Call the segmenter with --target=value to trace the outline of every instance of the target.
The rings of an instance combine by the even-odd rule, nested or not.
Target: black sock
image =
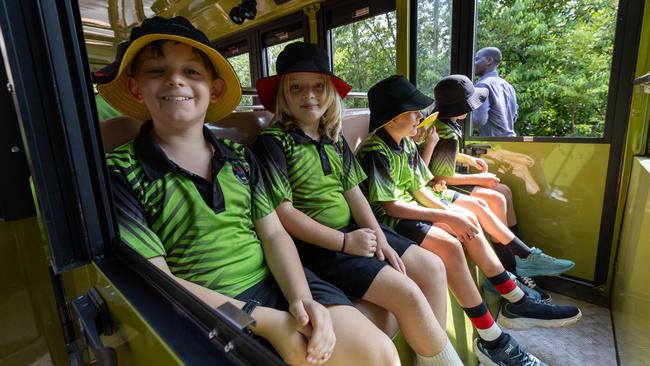
[[[519,229],[517,224],[514,225],[509,227],[510,231],[517,237],[520,237]]]
[[[495,252],[500,261],[503,265],[506,270],[512,273],[516,273],[516,264],[514,256],[506,247],[504,244],[494,243],[493,246]]]
[[[494,349],[499,347],[504,340],[506,336],[506,332],[503,332],[498,338],[492,341],[490,341],[482,340],[485,347],[489,349]]]
[[[528,257],[532,252],[530,248],[525,243],[515,236],[510,242],[504,246],[514,255],[518,256],[523,259]]]

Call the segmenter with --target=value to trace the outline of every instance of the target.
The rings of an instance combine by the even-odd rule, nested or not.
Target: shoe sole
[[[493,362],[490,358],[481,352],[478,347],[477,341],[476,337],[473,342],[473,350],[479,361],[481,363],[485,366],[499,366],[498,364]]]
[[[504,316],[499,316],[497,321],[502,327],[514,330],[527,330],[534,327],[553,328],[557,328],[567,326],[577,322],[582,318],[582,313],[580,312],[571,318],[549,320],[529,318],[516,318],[512,319]]]

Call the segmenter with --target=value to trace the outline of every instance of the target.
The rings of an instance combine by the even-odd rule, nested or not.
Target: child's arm
[[[421,130],[425,131],[422,133],[426,134],[422,146],[421,157],[427,167],[431,160],[435,147],[439,141],[439,137],[436,130],[435,126],[433,126],[427,130],[421,128],[417,130]],[[414,141],[420,141],[420,137],[419,139],[417,134]]]
[[[485,187],[490,188],[496,188],[500,180],[495,174],[484,172],[486,173],[467,174],[463,174],[455,173],[453,177],[445,176],[436,176],[435,179],[436,181],[441,180],[445,180],[448,185],[476,185]]]
[[[423,187],[418,190],[413,191],[412,194],[421,205],[414,203],[408,203],[401,201],[392,201],[383,203],[384,210],[390,216],[406,219],[417,220],[425,220],[434,223],[438,222],[449,225],[459,239],[463,241],[473,238],[479,233],[479,224],[470,220],[467,216],[459,212],[454,211],[439,207],[441,204],[428,188]]]
[[[369,229],[359,229],[345,234],[337,230],[321,224],[293,206],[290,201],[284,201],[278,206],[277,211],[279,217],[283,225],[289,234],[305,242],[319,246],[323,248],[335,251],[341,251],[345,240],[345,253],[360,256],[371,256],[374,254],[376,245],[376,237],[374,232]]]
[[[272,213],[254,221],[255,228],[264,250],[266,262],[289,304],[289,311],[296,319],[301,327],[311,325],[312,333],[304,335],[309,336],[308,349],[313,349],[319,354],[332,353],[335,342],[335,337],[329,312],[326,308],[313,300],[304,273],[296,248],[291,238],[283,228],[276,214]]]
[[[310,325],[301,325],[291,313],[262,306],[257,306],[250,315],[257,321],[249,327],[253,333],[264,338],[269,341],[285,362],[292,364],[304,363],[310,355],[316,359],[325,353],[321,350],[307,354],[307,342],[304,338],[310,336],[312,331]],[[149,258],[149,261],[194,295],[214,309],[226,302],[230,302],[239,308],[243,307],[244,302],[229,297],[189,281],[177,277],[172,274],[163,256]]]
[[[362,228],[368,228],[373,229],[377,239],[377,246],[375,256],[382,261],[386,259],[390,265],[400,272],[406,274],[405,266],[403,262],[392,247],[388,243],[386,238],[366,198],[361,191],[358,186],[356,186],[344,192],[344,196],[350,208],[352,216],[357,225]]]
[[[488,172],[488,166],[487,162],[483,159],[462,153],[459,153],[457,158],[458,162],[470,165],[477,169],[481,172],[484,173]]]

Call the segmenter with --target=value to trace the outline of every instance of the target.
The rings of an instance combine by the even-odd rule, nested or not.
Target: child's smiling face
[[[288,85],[288,89],[286,93],[287,104],[290,112],[293,117],[298,123],[308,125],[318,125],[322,116],[330,105],[325,105],[326,101],[326,76],[315,73],[302,72],[300,73],[291,73],[284,77],[289,78]]]
[[[225,85],[222,79],[214,78],[199,53],[190,46],[180,42],[168,41],[162,44],[161,54],[157,54],[150,46],[145,47],[137,57],[137,65],[128,81],[129,91],[139,101],[145,104],[150,113],[153,120],[157,123],[169,124],[170,127],[179,127],[203,123],[209,104],[216,101],[225,92]]]

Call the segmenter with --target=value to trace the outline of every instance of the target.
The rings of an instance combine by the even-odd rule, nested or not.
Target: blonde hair
[[[331,80],[328,76],[323,74],[325,81],[325,99],[324,103],[327,107],[320,121],[318,131],[321,136],[324,135],[331,139],[335,144],[338,140],[342,126],[343,108],[342,101]],[[277,125],[286,130],[297,127],[299,127],[290,112],[286,96],[289,92],[290,85],[288,76],[291,74],[287,74],[281,77],[275,103],[275,113],[271,122],[271,126]]]

